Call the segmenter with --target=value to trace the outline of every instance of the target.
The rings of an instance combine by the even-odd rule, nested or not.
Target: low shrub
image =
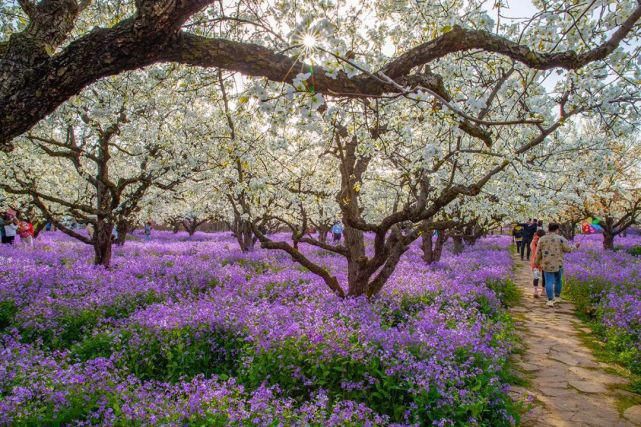
[[[641,246],[633,246],[627,250],[627,253],[634,256],[641,256]]]
[[[190,379],[198,375],[210,376],[217,375],[225,378],[236,375],[242,361],[242,353],[246,344],[242,338],[223,330],[196,330],[189,328],[183,328],[159,332],[146,330],[140,327],[133,327],[116,335],[98,334],[88,338],[73,348],[73,353],[82,360],[88,360],[98,357],[106,357],[114,353],[117,354],[115,365],[132,373],[141,380],[158,380],[174,383],[182,379]]]
[[[13,300],[5,300],[0,302],[0,331],[1,331],[13,325],[15,316],[18,310],[17,306]]]

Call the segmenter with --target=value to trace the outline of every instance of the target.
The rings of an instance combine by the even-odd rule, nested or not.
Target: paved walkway
[[[515,393],[534,399],[534,407],[523,419],[523,426],[641,426],[641,406],[633,406],[621,415],[617,409],[617,397],[628,395],[629,400],[636,397],[623,389],[627,381],[623,378],[606,372],[607,365],[596,361],[591,352],[580,340],[578,331],[589,332],[574,315],[573,306],[565,302],[548,309],[545,305],[546,297],[535,299],[532,295],[531,273],[528,264],[515,258],[516,269],[516,282],[523,294],[522,305],[513,309],[524,347],[524,353],[515,357],[521,369],[529,379],[528,389],[516,387]]]

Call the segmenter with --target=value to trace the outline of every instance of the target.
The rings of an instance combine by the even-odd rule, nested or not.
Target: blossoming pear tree
[[[119,2],[80,0],[21,0],[1,5],[5,23],[0,41],[0,142],[5,150],[12,149],[11,139],[27,131],[69,99],[99,79],[166,61],[202,67],[218,67],[275,82],[282,82],[297,91],[334,97],[362,99],[418,93],[453,111],[468,107],[481,109],[485,101],[482,64],[492,70],[497,60],[515,64],[526,88],[541,77],[535,71],[567,70],[587,85],[602,78],[605,64],[622,74],[629,65],[621,45],[637,38],[641,6],[637,0],[588,2],[558,1],[535,3],[542,11],[527,22],[493,21],[481,1],[443,0],[417,3],[392,0],[356,2],[260,2],[197,0],[142,0]],[[469,115],[457,117],[457,126],[466,133],[489,140],[490,136],[484,119]],[[461,93],[456,77],[462,69],[479,76],[479,89]]]
[[[151,86],[157,94],[165,90],[173,90],[174,80],[165,76],[170,70],[157,69],[108,79],[84,92],[80,96],[16,141],[16,150],[12,153],[3,153],[5,167],[1,173],[0,187],[8,194],[28,196],[36,207],[61,230],[73,237],[94,247],[95,263],[105,266],[110,264],[112,231],[115,225],[129,220],[141,207],[146,193],[153,187],[168,191],[197,172],[207,163],[207,151],[196,147],[198,129],[190,127],[190,115],[202,113],[186,105],[192,100],[183,98],[182,108],[175,112],[176,96],[170,102],[168,97],[149,98],[145,96]],[[67,216],[93,225],[93,235],[85,235],[66,226],[61,220]]]
[[[615,237],[625,232],[631,226],[638,223],[641,213],[641,179],[639,159],[641,154],[641,148],[635,135],[621,135],[588,123],[579,137],[588,141],[593,148],[587,152],[576,173],[568,176],[564,188],[565,195],[562,205],[565,216],[578,218],[578,222],[589,218],[596,219],[602,232],[604,249],[613,250]]]
[[[297,243],[311,244],[344,256],[348,262],[347,295],[375,295],[381,290],[410,243],[419,237],[425,225],[443,229],[449,224],[448,211],[481,194],[488,184],[511,168],[530,170],[540,159],[565,150],[558,133],[578,116],[599,115],[609,125],[636,114],[639,65],[628,59],[637,52],[641,6],[637,1],[572,2],[556,1],[535,4],[541,11],[529,20],[492,19],[484,1],[443,0],[418,4],[399,1],[266,3],[138,0],[115,6],[108,2],[65,0],[22,1],[1,7],[13,14],[0,42],[0,142],[3,148],[73,160],[77,144],[64,141],[65,126],[53,123],[99,87],[117,78],[101,79],[162,62],[201,67],[153,66],[148,71],[171,70],[187,76],[140,99],[161,104],[172,94],[191,97],[194,114],[181,120],[161,113],[172,110],[166,105],[145,109],[150,124],[130,127],[143,151],[160,145],[173,156],[158,163],[175,165],[195,154],[208,156],[213,142],[222,158],[211,165],[210,183],[229,200],[240,236],[258,235],[264,247],[284,250],[323,279],[339,296],[345,293],[335,277],[300,253]],[[77,112],[76,122],[99,141],[105,130],[115,129],[108,142],[138,110],[129,111],[119,123],[118,96],[111,100],[111,122],[92,127],[92,116]],[[308,234],[312,219],[325,228],[336,211],[346,226],[344,244],[331,245]],[[292,229],[292,242],[273,241],[261,230],[268,221],[278,221]],[[198,161],[187,161],[188,168],[170,167],[167,173],[184,180]],[[43,137],[35,125],[63,105],[44,125],[56,138]],[[365,252],[365,233],[374,234],[373,255]],[[231,71],[245,75],[226,84],[222,76]],[[157,136],[153,127],[167,130],[150,144],[146,139]],[[321,167],[301,167],[302,161]]]

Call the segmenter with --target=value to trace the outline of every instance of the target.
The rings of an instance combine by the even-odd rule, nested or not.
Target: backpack
[[[523,227],[519,226],[518,226],[514,228],[513,233],[512,233],[515,238],[522,238],[523,236]]]

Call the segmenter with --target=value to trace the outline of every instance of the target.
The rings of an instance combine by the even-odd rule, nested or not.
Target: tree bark
[[[343,233],[345,244],[349,254],[347,258],[348,270],[348,296],[359,296],[367,294],[369,281],[371,275],[367,274],[366,267],[367,258],[365,252],[364,233],[360,230],[346,226]]]
[[[235,227],[234,234],[240,247],[241,251],[245,253],[253,251],[256,240],[250,222],[239,218],[235,223]]]
[[[111,241],[113,225],[110,223],[100,220],[96,221],[93,239],[93,244],[95,257],[94,258],[94,264],[103,266],[106,268],[110,267],[112,251],[112,241]]]
[[[389,278],[393,273],[401,257],[406,251],[409,248],[399,241],[399,242],[391,246],[389,254],[378,274],[370,283],[367,293],[368,298],[377,295],[381,290]]]
[[[610,216],[606,216],[604,223],[600,224],[603,229],[603,248],[606,250],[614,250],[614,238],[618,233],[615,224],[614,218]]]
[[[188,233],[189,237],[192,237],[195,233],[200,225],[201,225],[206,221],[200,220],[197,219],[199,218],[189,218],[187,219],[183,219],[182,221],[182,225],[184,228]]]
[[[124,246],[124,245],[126,241],[127,234],[128,234],[130,230],[130,226],[129,222],[125,220],[122,220],[117,222],[116,228],[118,236],[118,237],[115,242],[118,246]]]
[[[575,234],[575,230],[576,222],[570,221],[568,221],[561,224],[560,225],[560,229],[561,235],[563,235],[566,239],[571,241],[574,240]]]
[[[422,237],[421,245],[423,253],[423,259],[428,265],[435,261],[434,257],[435,255],[433,237],[434,230],[430,227],[427,221],[423,221],[421,225],[421,239]]]
[[[318,226],[317,229],[320,243],[327,243],[327,239],[329,232],[330,229],[326,227],[322,226]]]
[[[463,236],[464,242],[469,246],[474,246],[478,240],[483,234],[483,229],[477,225],[479,224],[474,223],[465,227],[465,232]]]
[[[432,230],[429,230],[429,232],[424,232],[422,236],[422,241],[423,259],[428,265],[435,261],[434,256],[434,248],[432,234]]]
[[[463,237],[460,235],[453,235],[452,237],[454,245],[453,246],[453,254],[456,255],[460,255],[464,250],[464,244]]]
[[[609,233],[604,231],[603,236],[603,248],[606,250],[613,250],[614,248],[614,240],[615,236]]]
[[[441,260],[443,247],[448,238],[448,236],[444,230],[438,230],[437,238],[434,246],[433,253],[433,262],[438,262]]]

